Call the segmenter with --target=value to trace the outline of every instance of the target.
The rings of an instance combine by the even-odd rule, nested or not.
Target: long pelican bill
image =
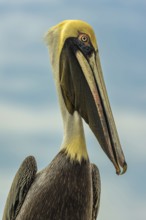
[[[67,109],[72,114],[77,110],[81,116],[88,124],[91,129],[98,140],[102,148],[112,162],[115,167],[117,174],[122,174],[126,172],[127,166],[122,149],[120,143],[117,131],[110,106],[106,89],[102,73],[98,51],[95,51],[92,45],[88,46],[84,46],[84,44],[74,38],[69,38],[71,39],[67,39],[62,50],[60,58],[60,83],[62,92]],[[121,168],[123,169],[121,172]]]

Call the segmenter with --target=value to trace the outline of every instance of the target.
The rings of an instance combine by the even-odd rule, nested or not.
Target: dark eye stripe
[[[90,42],[87,46],[83,41],[80,40],[82,39],[71,37],[67,39],[66,42],[69,48],[71,48],[71,49],[75,54],[77,50],[80,50],[85,56],[86,57],[90,57],[92,53],[96,52],[95,51],[94,48]]]
[[[89,56],[94,52],[94,49],[92,45],[91,44],[87,45],[82,41],[76,38],[73,39],[74,44],[78,46],[78,48],[82,51],[84,55]]]

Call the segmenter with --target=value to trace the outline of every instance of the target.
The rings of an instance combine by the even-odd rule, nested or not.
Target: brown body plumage
[[[99,204],[100,194],[100,182],[99,173],[97,167],[84,160],[80,163],[77,161],[71,161],[67,156],[64,151],[61,151],[47,167],[40,172],[33,176],[33,182],[30,178],[30,172],[32,172],[32,166],[34,169],[34,174],[36,171],[36,163],[34,157],[29,157],[25,159],[16,175],[14,182],[22,182],[26,184],[21,187],[19,185],[12,188],[10,197],[8,197],[7,203],[11,209],[11,213],[9,217],[7,208],[5,209],[3,220],[44,220],[69,220],[92,220],[96,219],[98,209],[96,204]],[[16,194],[20,195],[15,199],[13,204],[11,203],[13,198]],[[26,182],[29,183],[29,191],[27,192]],[[95,174],[96,171],[96,177],[93,182],[93,173]],[[93,188],[94,190],[94,198],[93,195]],[[22,180],[22,176],[23,174],[23,182]]]
[[[39,173],[37,174],[35,179],[27,195],[24,203],[21,209],[21,213],[17,216],[16,220],[35,220],[60,220],[58,219],[65,220],[87,220],[91,219],[92,213],[93,203],[92,182],[92,174],[90,162],[82,160],[81,165],[79,162],[75,161],[70,162],[70,159],[66,156],[64,152],[60,152],[51,163],[51,164]],[[35,212],[35,218],[33,217]]]

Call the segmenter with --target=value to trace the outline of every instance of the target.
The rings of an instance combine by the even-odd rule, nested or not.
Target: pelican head
[[[113,117],[103,77],[95,34],[91,26],[84,21],[76,20],[66,20],[51,28],[48,32],[45,37],[49,50],[54,76],[56,83],[63,118],[64,124],[64,137],[62,145],[62,148],[66,150],[71,159],[76,159],[80,161],[83,159],[88,159],[84,134],[82,123],[82,117],[89,126],[99,142],[100,145],[108,157],[112,162],[116,170],[117,175],[126,172],[127,167],[122,149],[120,143],[117,131]]]

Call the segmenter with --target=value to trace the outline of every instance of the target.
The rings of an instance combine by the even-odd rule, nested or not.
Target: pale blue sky
[[[89,155],[92,162],[96,163],[100,170],[102,183],[102,188],[101,205],[98,220],[139,220],[146,220],[146,214],[146,147],[146,75],[146,27],[145,23],[146,19],[146,0],[129,0],[125,1],[119,0],[101,0],[97,1],[77,0],[72,1],[62,0],[29,0],[21,1],[15,0],[11,1],[5,0],[1,0],[0,3],[0,218],[1,218],[6,198],[13,178],[22,160],[28,155],[32,154],[36,157],[38,164],[38,168],[41,169],[49,163],[57,153],[62,141],[62,121],[58,104],[47,50],[42,40],[45,32],[52,26],[65,19],[81,19],[86,21],[93,26],[97,37],[99,48],[102,66],[110,100],[123,148],[128,164],[128,172],[123,176],[116,176],[113,166],[101,149],[95,138],[86,125],[86,136]]]

